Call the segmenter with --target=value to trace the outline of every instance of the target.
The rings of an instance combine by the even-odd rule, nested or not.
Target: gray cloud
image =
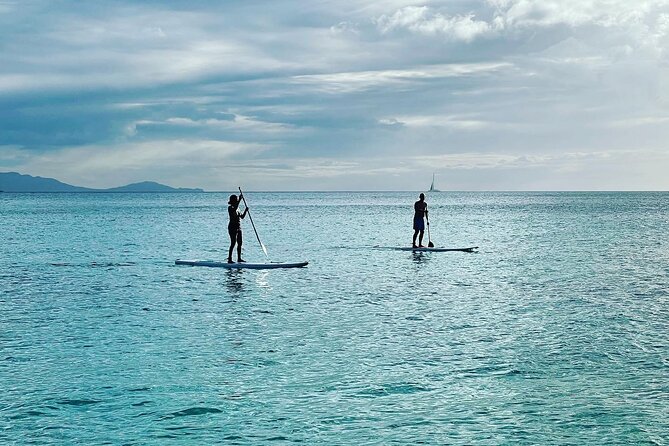
[[[122,182],[148,179],[220,190],[242,180],[258,189],[416,189],[415,177],[433,172],[450,180],[441,188],[480,189],[669,188],[665,173],[656,167],[668,159],[669,80],[666,63],[669,40],[669,2],[662,0],[540,0],[376,1],[350,0],[310,3],[280,0],[269,2],[104,2],[86,3],[37,1],[0,3],[0,170],[18,170],[90,186],[115,186]]]

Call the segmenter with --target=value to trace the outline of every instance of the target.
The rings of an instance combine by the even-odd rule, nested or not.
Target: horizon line
[[[654,193],[664,193],[669,192],[669,190],[645,189],[624,189],[619,190],[607,189],[560,189],[548,190],[533,189],[523,190],[519,189],[507,190],[453,190],[434,192],[431,194],[464,193],[637,193],[641,192]],[[6,191],[0,190],[0,193],[13,194],[204,194],[214,194],[236,192],[233,190],[201,190],[185,191],[181,190],[163,191],[117,191],[101,189],[97,190],[93,189],[84,191]],[[430,191],[416,190],[247,190],[245,193],[427,193]],[[181,188],[184,189],[202,189],[200,188]]]

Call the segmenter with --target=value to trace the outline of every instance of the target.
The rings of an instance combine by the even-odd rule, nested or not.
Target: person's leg
[[[419,247],[423,247],[422,242],[424,234],[424,230],[420,230],[419,233]]]
[[[230,242],[229,252],[228,259],[227,258],[228,263],[233,263],[232,256],[236,241],[236,233],[234,233],[229,230]]]
[[[416,239],[418,235],[419,231],[418,230],[414,230],[412,245],[412,247],[416,247]]]
[[[241,256],[243,239],[242,236],[242,232],[243,231],[239,230],[236,235],[237,239],[237,256],[238,262],[244,262],[244,261]]]

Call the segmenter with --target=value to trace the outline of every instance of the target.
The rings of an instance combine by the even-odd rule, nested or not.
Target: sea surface
[[[174,266],[174,259],[225,259],[227,255],[227,194],[0,194],[0,444],[162,445],[166,444],[443,445],[669,445],[669,193],[435,193],[428,196],[432,240],[438,247],[480,246],[478,253],[412,253],[388,249],[411,244],[413,207],[417,193],[247,193],[257,230],[273,261],[310,261],[304,269],[256,271]],[[247,217],[243,224],[246,261],[265,261]]]

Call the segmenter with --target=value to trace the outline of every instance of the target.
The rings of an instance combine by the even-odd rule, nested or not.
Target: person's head
[[[229,199],[229,200],[228,204],[235,205],[238,203],[238,197],[234,194],[232,194]]]
[[[425,200],[425,196],[422,192],[419,196],[420,201],[424,201]]]

